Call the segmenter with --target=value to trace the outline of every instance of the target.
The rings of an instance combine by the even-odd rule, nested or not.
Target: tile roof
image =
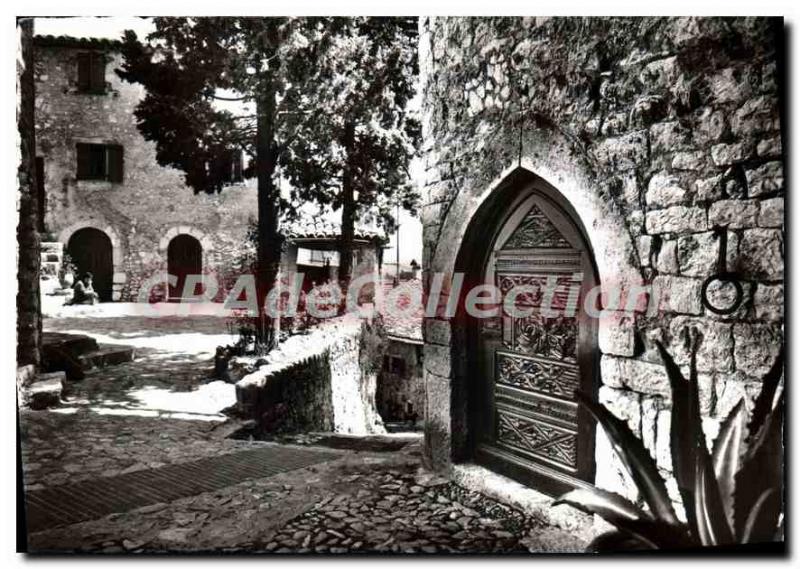
[[[282,222],[282,229],[285,236],[290,239],[295,238],[305,238],[334,239],[339,237],[341,229],[341,223],[335,220],[327,219],[323,216],[307,214],[301,214],[300,218],[296,220]],[[360,226],[357,224],[355,228],[355,239],[369,240],[382,238],[381,233],[377,230],[364,226]]]
[[[119,49],[122,45],[121,41],[104,38],[92,38],[76,37],[64,35],[59,36],[47,35],[36,35],[34,38],[34,45],[41,47],[57,47],[91,49]]]

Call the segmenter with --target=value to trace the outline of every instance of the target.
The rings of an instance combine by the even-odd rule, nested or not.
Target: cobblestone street
[[[238,551],[243,552],[388,552],[392,553],[578,551],[585,547],[587,536],[579,531],[565,532],[427,472],[421,467],[421,443],[417,440],[394,452],[339,450],[316,446],[318,438],[300,436],[280,444],[226,438],[231,431],[221,411],[235,402],[233,386],[209,379],[214,346],[231,341],[224,319],[213,316],[149,319],[133,316],[46,319],[46,330],[90,334],[100,342],[136,346],[138,356],[134,362],[89,371],[85,380],[71,384],[67,403],[51,411],[25,411],[21,414],[23,462],[28,491],[67,489],[67,485],[142,471],[147,472],[250,449],[293,448],[321,449],[326,455],[321,463],[260,478],[250,478],[232,485],[86,521],[29,534],[29,548],[35,552],[81,551],[88,552]]]

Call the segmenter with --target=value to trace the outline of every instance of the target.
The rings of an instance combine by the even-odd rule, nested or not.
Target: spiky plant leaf
[[[756,501],[752,510],[747,517],[741,539],[741,543],[756,543],[764,540],[754,539],[755,535],[763,533],[760,529],[771,525],[774,517],[775,504],[780,505],[780,497],[776,488],[770,488],[763,491]],[[781,524],[778,524],[775,528],[773,539],[777,539],[781,532]]]
[[[746,435],[745,421],[747,416],[743,398],[741,399],[728,415],[722,424],[718,435],[714,442],[712,454],[712,460],[715,474],[718,482],[721,500],[729,523],[733,527],[733,497],[735,485],[735,476],[739,469],[743,458],[744,442]]]
[[[599,553],[612,553],[653,549],[652,544],[643,541],[627,533],[620,530],[612,530],[604,533],[594,538],[586,548],[587,551]]]
[[[697,532],[704,546],[727,545],[733,543],[733,534],[728,522],[727,514],[723,506],[719,488],[712,465],[712,461],[703,442],[703,447],[696,450],[695,503],[695,515],[697,526]]]
[[[693,545],[685,525],[681,524],[672,524],[656,519],[620,495],[596,487],[591,489],[577,489],[569,492],[557,500],[553,505],[567,504],[586,513],[599,515],[615,527],[640,543],[642,547],[653,549],[682,549]]]
[[[695,450],[697,446],[696,442],[703,436],[697,401],[696,390],[691,390],[691,383],[686,380],[672,357],[660,342],[656,341],[656,346],[663,360],[670,384],[672,396],[670,443],[673,471],[685,510],[690,529],[695,537],[699,539],[695,514],[695,485],[696,467]],[[695,367],[694,350],[692,348],[692,367]]]
[[[784,353],[784,346],[782,345],[775,361],[770,369],[763,379],[761,391],[756,399],[754,407],[748,427],[748,439],[751,441],[763,426],[767,416],[774,405],[774,398],[783,373]]]
[[[734,522],[735,534],[741,539],[744,534],[748,518],[762,493],[769,489],[776,489],[776,494],[762,507],[773,506],[758,516],[758,523],[750,532],[750,540],[769,541],[775,533],[780,515],[783,480],[783,441],[782,434],[783,412],[783,393],[778,396],[777,406],[767,414],[762,427],[754,439],[743,461],[742,467],[736,475],[734,497]],[[768,518],[766,513],[772,513]]]
[[[577,392],[576,397],[578,402],[586,408],[604,429],[608,436],[613,448],[644,498],[654,516],[659,519],[671,524],[679,523],[668,494],[665,482],[659,473],[655,462],[641,440],[632,433],[626,422],[622,421],[605,408],[584,394]]]
[[[599,515],[610,523],[616,525],[616,521],[633,521],[651,517],[648,513],[620,495],[597,487],[589,489],[580,488],[572,490],[558,498],[552,505],[568,504],[587,513]]]

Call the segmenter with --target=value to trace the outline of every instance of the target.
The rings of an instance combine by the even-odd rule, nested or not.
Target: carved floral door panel
[[[485,405],[479,421],[477,458],[549,492],[559,492],[569,487],[572,481],[586,480],[593,475],[593,428],[576,403],[574,393],[579,389],[591,392],[593,380],[592,365],[582,365],[592,358],[593,323],[582,311],[583,292],[594,278],[588,252],[576,227],[558,207],[543,196],[534,194],[515,209],[497,235],[483,276],[498,287],[504,299],[513,292],[513,311],[506,307],[498,317],[481,321],[479,340]]]

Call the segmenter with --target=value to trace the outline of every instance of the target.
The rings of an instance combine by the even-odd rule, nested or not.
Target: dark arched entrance
[[[112,301],[113,271],[113,248],[111,240],[103,231],[93,228],[83,228],[72,234],[67,245],[67,252],[76,268],[76,278],[80,278],[89,271],[93,276],[93,286],[101,301]]]
[[[180,301],[183,295],[184,285],[188,274],[202,274],[202,246],[197,239],[187,234],[182,234],[173,238],[169,243],[167,251],[169,274],[178,278],[175,286],[169,285],[169,301]]]
[[[542,181],[524,177],[523,182],[502,189],[500,199],[482,213],[467,270],[467,283],[491,283],[497,287],[505,300],[516,287],[513,315],[503,306],[496,318],[477,318],[464,313],[467,351],[468,446],[473,460],[554,496],[594,480],[594,421],[575,401],[575,389],[597,397],[597,320],[586,314],[583,305],[584,294],[598,281],[590,247],[577,218],[560,194]]]

